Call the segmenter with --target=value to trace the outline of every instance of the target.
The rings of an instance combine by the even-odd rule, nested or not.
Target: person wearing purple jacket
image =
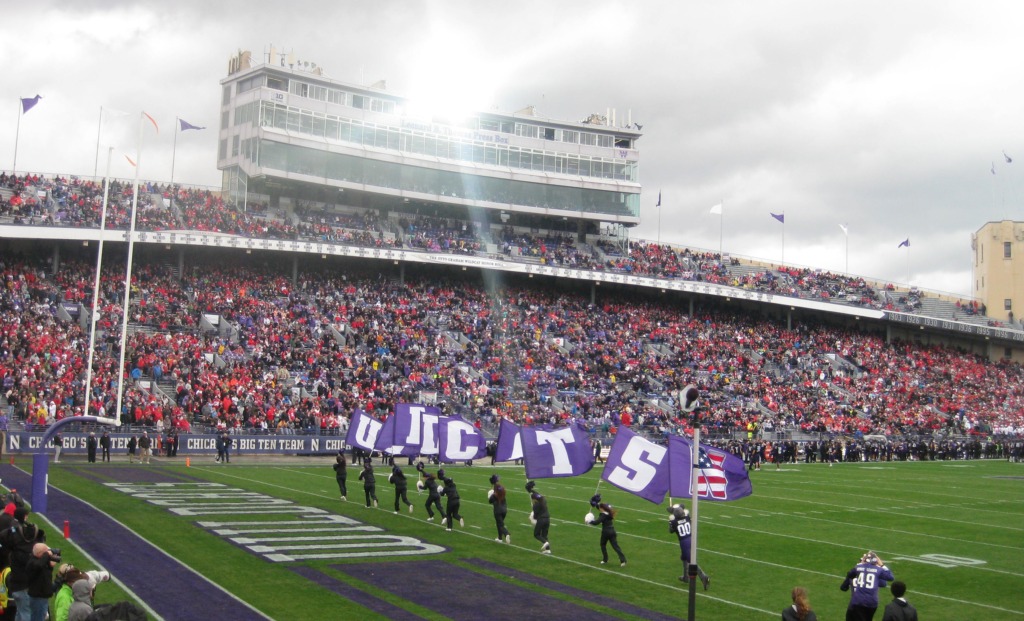
[[[872,621],[878,606],[878,589],[888,582],[894,581],[895,577],[874,552],[869,551],[847,575],[840,588],[843,592],[853,588],[850,601],[846,615],[846,621]]]

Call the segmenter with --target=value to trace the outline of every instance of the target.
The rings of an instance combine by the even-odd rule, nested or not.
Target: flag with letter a
[[[700,443],[698,468],[692,468],[692,441],[683,437],[671,435],[669,439],[670,493],[673,497],[691,498],[691,480],[694,472],[697,473],[697,493],[700,500],[725,501],[734,501],[752,494],[752,485],[742,459],[722,450]]]

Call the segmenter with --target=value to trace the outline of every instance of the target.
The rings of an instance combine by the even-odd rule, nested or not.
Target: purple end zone
[[[542,594],[442,561],[407,561],[399,562],[344,564],[330,567],[456,621],[477,621],[482,618],[491,621],[550,621],[554,619],[571,619],[575,621],[609,621],[617,618],[550,596]]]
[[[288,568],[295,573],[308,579],[317,584],[354,602],[395,621],[425,621],[422,617],[374,596],[310,567],[300,566],[292,566]]]
[[[66,520],[70,521],[73,541],[121,581],[148,605],[167,621],[194,621],[198,619],[220,619],[236,621],[264,621],[268,618],[258,613],[236,600],[208,581],[195,574],[180,562],[164,554],[152,544],[138,536],[105,514],[70,495],[50,486],[46,517],[59,527]],[[20,469],[8,466],[0,466],[0,474],[8,487],[31,489],[31,476]]]
[[[653,621],[677,621],[678,618],[646,609],[611,598],[535,576],[526,572],[509,568],[486,560],[470,558],[471,559],[459,559],[464,563],[472,564],[486,570],[510,577],[554,591],[622,612]]]

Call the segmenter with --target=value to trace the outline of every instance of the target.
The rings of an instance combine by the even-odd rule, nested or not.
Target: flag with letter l
[[[361,410],[355,409],[353,413],[349,428],[346,437],[346,444],[360,448],[364,450],[371,451],[375,449],[377,439],[383,427],[383,423],[371,417]]]
[[[179,119],[180,127],[181,131],[190,130],[190,129],[195,130],[203,130],[207,128],[203,127],[195,126],[189,123],[182,119]]]
[[[620,425],[600,478],[619,488],[636,495],[655,504],[661,504],[669,488],[669,461],[666,447],[651,442],[631,431],[628,427]]]
[[[909,242],[909,238],[907,238],[907,239],[900,243],[898,247],[898,248],[907,247],[909,248],[910,244]]]
[[[715,205],[711,208],[710,213],[713,214],[721,215],[723,212],[723,205],[720,203]]]
[[[673,497],[690,498],[691,478],[694,471],[698,472],[697,487],[698,496],[701,500],[724,501],[734,501],[752,494],[752,486],[744,462],[739,458],[727,452],[704,444],[700,444],[700,461],[697,469],[692,468],[692,441],[679,436],[669,435],[670,493]]]
[[[770,212],[771,217],[772,217],[781,223],[784,223],[784,214],[775,214]]]
[[[22,114],[26,113],[30,110],[36,105],[42,97],[38,93],[35,97],[27,98],[21,98],[22,109],[23,107]]]
[[[457,462],[483,458],[486,454],[486,440],[480,430],[460,416],[447,416],[440,418],[438,425],[439,449],[439,461],[444,462]]]
[[[593,453],[591,449],[589,432],[575,424],[570,426],[556,429],[546,430],[535,427],[521,427],[520,432],[527,479],[579,476],[587,472],[593,467],[594,461]]]

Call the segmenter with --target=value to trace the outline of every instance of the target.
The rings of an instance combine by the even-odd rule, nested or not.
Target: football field
[[[465,525],[448,532],[425,517],[426,493],[416,493],[416,470],[406,465],[414,511],[393,512],[394,490],[386,481],[391,468],[375,464],[379,508],[365,508],[357,468],[349,468],[348,501],[341,501],[329,461],[219,465],[201,457],[187,469],[181,457],[147,466],[70,464],[51,467],[50,520],[72,522],[72,543],[51,535],[50,543],[89,568],[85,554],[112,571],[122,584],[101,586],[103,599],[136,596],[165,620],[193,618],[315,620],[330,618],[387,619],[685,619],[687,599],[677,541],[669,532],[666,505],[656,506],[602,482],[599,492],[619,512],[615,523],[628,564],[622,569],[610,548],[610,564],[600,565],[600,530],[582,522],[598,483],[601,464],[584,477],[538,480],[537,489],[549,499],[551,555],[542,555],[528,519],[530,504],[522,467],[445,467],[460,489]],[[701,502],[698,559],[712,580],[709,591],[698,590],[699,619],[736,620],[778,618],[794,586],[805,586],[819,619],[843,619],[849,596],[838,587],[863,553],[873,549],[908,587],[908,600],[929,620],[1024,619],[1024,465],[984,460],[951,462],[794,465],[752,473],[754,495],[736,502]],[[499,543],[487,497],[488,477],[496,472],[508,491],[510,545]],[[28,462],[0,467],[5,486],[27,486]],[[227,607],[212,617],[207,599]],[[174,587],[176,579],[195,593]],[[882,589],[882,606],[892,598]]]

